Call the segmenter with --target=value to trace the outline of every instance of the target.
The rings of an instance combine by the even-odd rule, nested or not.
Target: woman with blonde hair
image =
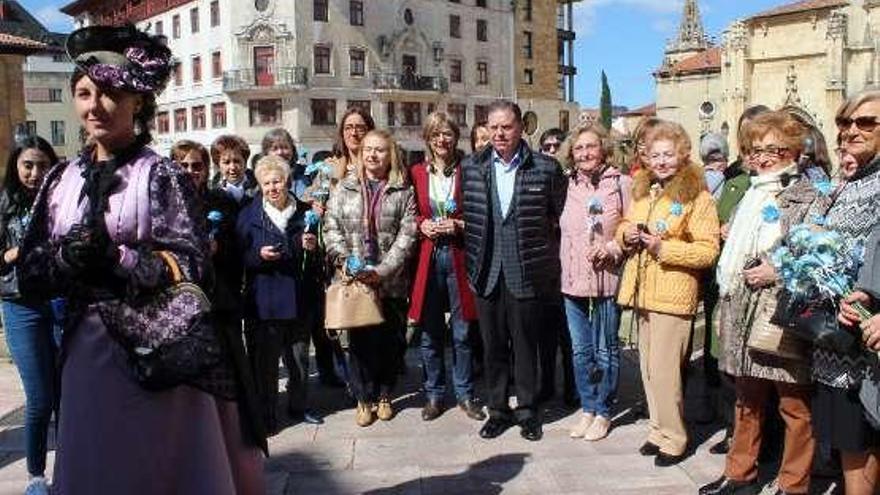
[[[606,162],[613,148],[608,131],[599,124],[585,124],[575,129],[558,154],[569,178],[565,207],[560,219],[561,237],[560,254],[562,270],[562,291],[571,342],[575,380],[583,412],[579,422],[571,430],[571,437],[595,441],[605,437],[611,425],[611,410],[616,395],[619,373],[619,347],[618,342],[619,308],[614,297],[617,292],[619,267],[624,258],[622,251],[614,239],[615,232],[631,200],[632,179]]]
[[[450,312],[449,326],[453,342],[453,379],[455,396],[460,408],[472,419],[483,420],[486,416],[474,401],[474,388],[472,372],[473,359],[469,324],[477,319],[474,296],[468,285],[465,262],[463,222],[461,218],[461,167],[462,153],[457,149],[460,133],[458,126],[444,113],[436,112],[429,115],[423,129],[423,138],[426,144],[426,161],[411,168],[418,209],[417,221],[419,228],[419,254],[408,317],[411,322],[422,325],[421,352],[425,379],[424,388],[427,400],[422,412],[422,418],[428,422],[442,415],[446,383],[445,347],[448,339],[445,312]]]
[[[632,308],[638,323],[640,366],[650,417],[648,438],[639,453],[656,456],[655,466],[675,465],[684,458],[688,441],[683,415],[682,366],[687,358],[692,320],[697,308],[702,272],[712,267],[719,253],[719,226],[714,201],[706,189],[702,169],[690,161],[691,142],[683,128],[676,123],[660,121],[645,136],[646,166],[634,175],[633,202],[617,230],[617,240],[627,256],[618,298],[619,304]]]
[[[402,330],[405,326],[406,298],[409,294],[409,277],[405,268],[414,251],[417,232],[415,195],[409,183],[399,150],[391,134],[383,130],[372,130],[365,135],[361,145],[359,163],[353,173],[343,178],[331,192],[324,220],[324,237],[327,256],[333,266],[375,288],[381,300],[384,322],[380,325],[351,331],[349,337],[349,362],[352,391],[357,401],[356,423],[361,426],[370,426],[377,417],[386,422],[394,416],[391,404],[391,395],[399,367]],[[372,409],[378,401],[376,412]]]

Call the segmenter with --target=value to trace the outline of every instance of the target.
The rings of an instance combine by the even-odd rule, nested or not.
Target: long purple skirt
[[[237,404],[225,402],[192,387],[182,386],[166,391],[152,392],[143,389],[129,376],[124,351],[108,334],[98,315],[92,311],[71,334],[66,336],[62,376],[58,451],[56,455],[53,493],[68,495],[91,494],[265,494],[262,455],[258,448],[245,444],[240,431]]]

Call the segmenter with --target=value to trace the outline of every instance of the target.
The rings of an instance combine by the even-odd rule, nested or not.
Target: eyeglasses
[[[363,125],[346,125],[342,128],[344,133],[354,133],[363,134],[367,132],[367,126]]]
[[[872,132],[880,123],[877,117],[873,116],[863,116],[854,118],[844,117],[839,117],[834,120],[840,132],[844,132],[849,130],[854,122],[857,129],[864,132]]]
[[[561,144],[562,143],[556,142],[547,142],[542,145],[542,150],[545,151],[555,150],[560,148]]]
[[[773,145],[769,145],[763,148],[753,148],[749,153],[749,157],[756,157],[764,155],[767,155],[779,158],[783,157],[790,149],[786,147],[781,147]]]
[[[599,149],[601,144],[597,143],[589,143],[585,145],[579,145],[581,144],[574,146],[574,147],[572,151],[575,152],[581,152],[585,151]]]
[[[430,138],[433,140],[446,139],[455,139],[455,134],[451,131],[441,131],[431,134]]]
[[[671,161],[676,158],[676,154],[673,152],[667,152],[663,153],[652,153],[647,156],[651,162],[667,162]]]

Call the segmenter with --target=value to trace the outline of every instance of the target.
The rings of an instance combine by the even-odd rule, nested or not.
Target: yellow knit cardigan
[[[633,201],[616,233],[617,242],[623,247],[623,233],[634,224],[645,224],[652,234],[663,234],[659,255],[655,257],[646,251],[631,252],[624,268],[618,298],[619,304],[637,309],[690,317],[695,313],[700,297],[700,281],[702,272],[713,267],[719,252],[719,222],[713,198],[706,190],[702,169],[694,165],[688,165],[678,172],[661,191],[651,191],[651,172],[642,169],[634,176]]]

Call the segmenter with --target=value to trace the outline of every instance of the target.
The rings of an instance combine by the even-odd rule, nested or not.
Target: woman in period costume
[[[199,283],[203,275],[208,251],[204,220],[198,216],[194,184],[181,168],[150,150],[148,126],[155,114],[155,98],[165,85],[173,67],[171,53],[163,43],[131,26],[119,27],[93,26],[74,31],[67,39],[67,52],[77,66],[71,80],[75,109],[89,138],[77,159],[51,170],[35,203],[32,223],[22,246],[21,289],[65,294],[68,299],[68,318],[62,345],[59,449],[56,456],[53,494],[97,493],[156,494],[185,493],[264,493],[262,440],[242,426],[237,401],[237,380],[228,357],[208,362],[201,374],[188,376],[186,383],[148,391],[145,376],[136,374],[140,348],[133,348],[126,310],[141,307],[135,301],[155,301],[155,295],[178,280]],[[222,348],[216,331],[203,332],[211,348]],[[147,323],[142,338],[164,331]]]

